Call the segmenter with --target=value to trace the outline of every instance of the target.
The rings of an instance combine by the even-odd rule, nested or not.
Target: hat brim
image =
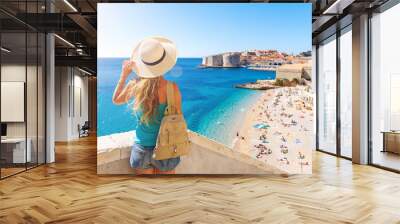
[[[139,43],[137,45],[134,49],[131,56],[131,60],[135,62],[136,66],[135,72],[139,77],[146,78],[154,78],[162,76],[166,73],[173,68],[176,63],[177,59],[177,52],[175,44],[171,41],[165,38],[161,37],[150,37],[156,40],[160,42],[160,43],[164,48],[166,54],[164,58],[159,64],[155,65],[145,65],[139,56],[139,48],[142,41]]]

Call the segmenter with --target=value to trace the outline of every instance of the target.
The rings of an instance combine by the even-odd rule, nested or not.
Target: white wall
[[[32,66],[28,66],[15,64],[5,64],[1,66],[1,81],[5,82],[10,81],[26,82],[25,78],[27,70],[28,74],[28,81],[29,87],[36,86],[36,80],[31,79],[31,74],[36,74],[36,67]],[[30,128],[36,129],[36,123],[37,117],[36,113],[31,112],[36,110],[37,105],[36,102],[36,88],[27,88],[27,106],[32,107],[29,109],[27,109],[28,131],[28,138],[30,133]],[[7,133],[9,137],[25,137],[25,122],[7,122]],[[7,108],[1,108],[1,110],[7,110]],[[35,136],[36,138],[36,131]]]
[[[77,138],[79,137],[78,128],[78,124],[82,126],[86,120],[87,122],[88,120],[88,77],[86,76],[84,77],[75,73],[74,78],[74,96],[72,96],[74,100],[74,107],[72,110],[72,114],[71,125],[72,129],[71,130],[71,134],[73,138]],[[81,101],[79,104],[79,100]]]
[[[1,67],[1,82],[24,82],[26,85],[26,105],[22,109],[24,114],[26,112],[27,117],[26,121],[20,122],[7,122],[7,137],[14,138],[24,138],[25,134],[29,140],[28,142],[32,157],[32,162],[36,162],[37,157],[40,163],[44,163],[44,147],[45,143],[44,134],[45,134],[44,127],[45,123],[44,118],[44,92],[43,88],[44,84],[44,75],[40,67],[22,64],[12,63],[14,64],[3,64]],[[1,108],[1,110],[12,110],[9,108]],[[7,97],[6,95],[1,97]]]
[[[14,81],[25,82],[26,68],[24,63],[24,65],[12,64],[1,65],[1,81]],[[7,136],[10,137],[25,137],[25,122],[10,122],[12,123],[7,123]],[[7,108],[1,108],[1,110],[7,110]]]
[[[78,129],[78,125],[83,125],[88,119],[88,77],[75,68],[69,67],[56,67],[55,98],[55,141],[70,141],[79,137]]]
[[[69,124],[68,126],[69,109],[69,105],[68,101],[69,99],[68,90],[70,82],[70,78],[68,74],[68,67],[56,67],[55,70],[55,114],[54,112],[55,118],[55,141],[68,141]]]

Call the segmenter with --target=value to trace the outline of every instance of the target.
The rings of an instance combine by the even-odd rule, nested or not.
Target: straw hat
[[[135,71],[138,76],[144,78],[155,78],[163,75],[169,71],[176,64],[177,58],[177,52],[175,44],[171,41],[165,38],[161,37],[150,37],[143,40],[137,44],[132,53],[131,60],[136,63],[136,67]]]

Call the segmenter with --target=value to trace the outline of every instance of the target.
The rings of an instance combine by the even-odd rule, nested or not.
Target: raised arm
[[[128,77],[132,71],[134,66],[135,66],[135,63],[131,61],[124,61],[123,63],[122,70],[119,81],[118,82],[115,88],[112,100],[114,104],[118,105],[126,103],[133,97],[133,89],[137,81],[133,80],[131,80],[126,86],[126,81]]]

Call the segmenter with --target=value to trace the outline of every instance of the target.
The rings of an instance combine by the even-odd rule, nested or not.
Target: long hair
[[[143,114],[141,118],[140,122],[147,124],[149,124],[152,118],[156,115],[159,103],[159,97],[158,93],[160,80],[160,76],[156,78],[142,78],[135,84],[134,93],[135,99],[133,109],[136,110],[141,110]]]

